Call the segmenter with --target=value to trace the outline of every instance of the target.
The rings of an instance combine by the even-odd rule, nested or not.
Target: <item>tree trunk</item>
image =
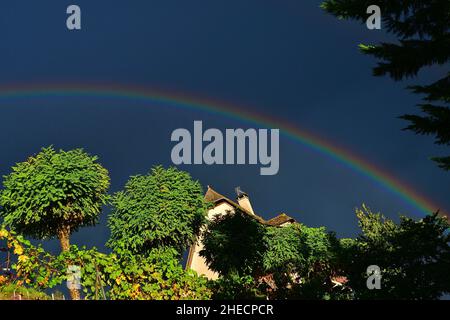
[[[70,250],[70,227],[65,226],[67,227],[62,227],[58,232],[58,238],[60,242],[62,252],[65,252]],[[80,300],[80,293],[78,289],[69,289],[69,292],[72,300]]]
[[[70,247],[70,238],[69,240],[70,234],[70,228],[68,227],[62,227],[58,232],[58,238],[60,242],[62,252],[64,252],[69,251]]]

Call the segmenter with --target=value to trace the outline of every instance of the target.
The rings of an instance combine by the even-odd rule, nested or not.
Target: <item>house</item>
[[[270,226],[278,226],[280,227],[295,223],[295,219],[283,213],[269,220],[266,220],[256,214],[253,209],[249,196],[238,188],[236,188],[236,202],[217,192],[209,185],[204,199],[209,202],[213,203],[213,207],[208,211],[207,219],[211,220],[218,215],[224,215],[231,212],[235,212],[238,209],[258,221],[259,223]],[[200,275],[204,275],[208,278],[213,280],[218,278],[218,274],[209,269],[203,257],[198,254],[203,248],[200,238],[195,245],[191,246],[187,261],[186,268],[194,270]]]

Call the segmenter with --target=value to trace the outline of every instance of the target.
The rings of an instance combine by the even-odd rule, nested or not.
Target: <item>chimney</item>
[[[254,215],[255,214],[253,210],[252,206],[247,193],[243,192],[239,187],[236,188],[237,200],[238,204],[243,208]]]

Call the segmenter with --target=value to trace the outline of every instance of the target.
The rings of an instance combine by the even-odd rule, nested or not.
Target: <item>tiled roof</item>
[[[283,213],[267,221],[267,224],[274,226],[278,226],[282,225],[286,223],[291,223],[295,222],[295,219]]]
[[[218,193],[209,186],[208,185],[208,189],[205,195],[205,200],[209,202],[216,202],[226,197]]]
[[[217,204],[220,202],[224,201],[228,203],[235,208],[236,208],[247,214],[262,224],[273,226],[279,226],[285,223],[290,222],[295,222],[295,219],[292,218],[283,213],[278,216],[267,221],[261,217],[257,215],[250,212],[241,206],[236,202],[231,200],[215,191],[211,186],[208,186],[208,189],[205,195],[205,200]]]

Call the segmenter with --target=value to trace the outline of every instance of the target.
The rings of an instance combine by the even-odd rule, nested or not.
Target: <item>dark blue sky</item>
[[[400,130],[406,124],[397,116],[416,111],[420,98],[403,89],[415,81],[395,83],[391,79],[371,77],[374,59],[360,54],[356,44],[392,40],[382,31],[370,31],[362,24],[339,21],[319,9],[320,1],[262,0],[193,0],[127,1],[123,0],[25,1],[1,1],[0,8],[0,86],[35,84],[109,84],[154,88],[185,92],[194,97],[208,98],[247,107],[247,111],[260,112],[287,120],[349,149],[390,172],[395,176],[449,210],[450,200],[448,196],[450,177],[427,159],[432,155],[445,154],[445,149],[434,146],[431,139]],[[203,120],[205,127],[230,128],[247,127],[251,124],[198,111],[181,111],[161,105],[150,105],[138,101],[68,96],[56,97],[0,99],[0,174],[7,174],[11,166],[50,144],[63,149],[82,147],[92,154],[99,155],[103,165],[111,171],[112,191],[120,190],[130,175],[147,172],[154,164],[170,165],[170,133],[178,127],[191,128],[194,120]],[[235,186],[240,186],[250,194],[255,210],[266,219],[282,211],[311,226],[325,225],[342,236],[354,236],[356,229],[355,207],[365,203],[393,218],[400,212],[413,216],[421,216],[417,210],[365,177],[282,136],[280,174],[272,177],[259,177],[259,168],[246,166],[182,166],[205,186],[211,184],[219,191],[231,197]],[[73,236],[77,244],[102,246],[109,234],[105,222],[108,210],[104,211],[99,227],[85,229]],[[65,27],[66,7],[75,3],[82,8],[82,31],[70,32]],[[445,73],[444,69],[435,68],[420,73],[422,83],[436,80]]]

